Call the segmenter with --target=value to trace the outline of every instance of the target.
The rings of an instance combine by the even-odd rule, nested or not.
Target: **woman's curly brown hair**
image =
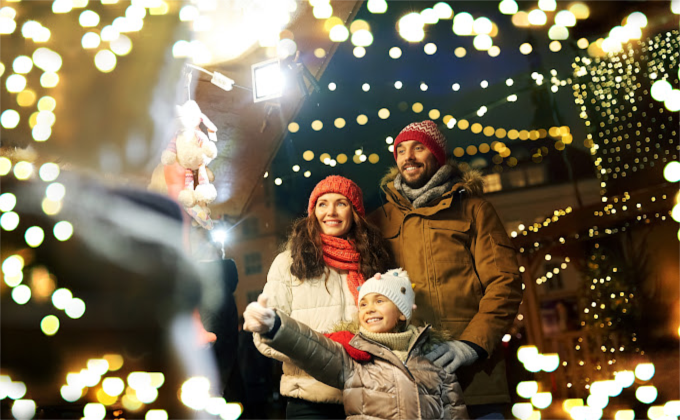
[[[293,225],[291,233],[285,247],[290,250],[293,261],[290,270],[292,274],[302,281],[319,277],[325,273],[327,269],[323,256],[320,225],[316,216],[312,213],[307,217],[296,220]],[[365,218],[358,214],[352,205],[353,223],[346,239],[353,241],[360,255],[359,270],[366,280],[376,273],[382,273],[391,267],[391,257],[381,233],[376,227],[368,223]]]

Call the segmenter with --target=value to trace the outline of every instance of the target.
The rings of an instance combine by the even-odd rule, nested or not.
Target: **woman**
[[[383,272],[390,266],[390,257],[383,243],[382,235],[376,228],[366,222],[361,189],[349,179],[339,176],[330,176],[317,184],[310,197],[308,207],[308,216],[295,222],[284,252],[277,256],[271,266],[263,293],[269,296],[269,307],[274,308],[322,333],[330,331],[337,324],[354,320],[357,312],[357,299],[361,284],[375,273]],[[285,356],[261,343],[259,335],[255,334],[255,341],[259,350],[264,354],[284,362],[280,389],[282,395],[289,397],[286,413],[287,419],[332,419],[345,418],[342,402],[342,391],[319,382],[297,367]]]

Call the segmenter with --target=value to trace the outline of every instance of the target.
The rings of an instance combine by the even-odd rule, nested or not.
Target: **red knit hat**
[[[446,139],[433,121],[429,120],[412,123],[405,127],[398,135],[394,143],[394,153],[395,161],[397,158],[397,147],[401,142],[413,140],[418,141],[428,148],[435,157],[440,165],[444,165],[446,160]]]
[[[350,180],[341,176],[332,175],[319,182],[310,195],[308,207],[308,214],[313,214],[316,203],[319,197],[327,193],[337,193],[342,195],[349,199],[357,213],[365,217],[365,211],[363,201],[363,196],[362,191],[357,184]]]

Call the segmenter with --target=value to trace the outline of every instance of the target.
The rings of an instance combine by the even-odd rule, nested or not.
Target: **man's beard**
[[[430,173],[427,171],[422,172],[417,178],[410,180],[405,176],[403,171],[400,169],[400,175],[401,173],[402,180],[409,188],[414,189],[419,189],[426,185],[435,173]]]

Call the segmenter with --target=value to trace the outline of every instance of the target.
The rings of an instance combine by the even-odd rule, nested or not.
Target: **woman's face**
[[[353,219],[352,207],[351,203],[345,196],[335,193],[328,193],[319,197],[316,203],[315,210],[315,214],[321,229],[324,234],[336,237],[342,237],[346,235],[352,227]]]

